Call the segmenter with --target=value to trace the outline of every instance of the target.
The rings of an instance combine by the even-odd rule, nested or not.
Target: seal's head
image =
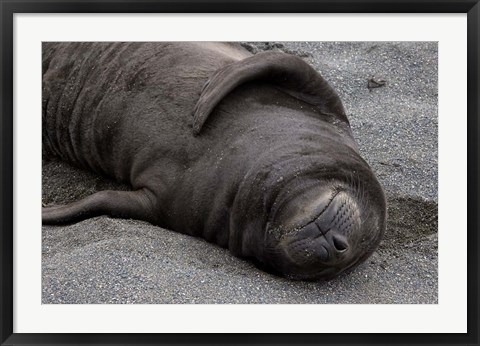
[[[385,228],[385,205],[381,198],[374,200],[362,186],[350,185],[335,180],[330,182],[305,187],[296,191],[293,197],[290,189],[288,198],[282,200],[281,195],[272,210],[270,220],[267,224],[264,243],[263,263],[273,271],[290,278],[306,280],[321,279],[330,279],[361,262],[369,256],[379,244]]]
[[[256,179],[271,188],[263,188],[264,194],[247,194],[242,209],[242,217],[233,221],[244,229],[241,235],[230,239],[238,239],[237,243],[231,242],[231,249],[244,256],[253,258],[263,269],[291,279],[302,280],[330,279],[362,262],[372,254],[379,244],[385,230],[386,222],[386,202],[383,190],[368,165],[357,156],[353,156],[348,165],[338,163],[328,168],[319,168],[318,164],[313,164],[310,171],[286,175],[284,170],[278,170],[284,179],[279,179],[274,168],[264,172],[263,177],[256,175]]]

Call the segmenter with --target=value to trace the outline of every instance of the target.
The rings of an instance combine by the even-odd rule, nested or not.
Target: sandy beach
[[[251,262],[234,257],[228,251],[206,241],[161,228],[142,221],[97,217],[67,226],[42,226],[42,304],[94,304],[117,303],[168,304],[216,303],[221,304],[267,303],[320,304],[324,303],[399,304],[434,304],[438,302],[438,252],[437,248],[438,184],[438,50],[436,42],[250,42],[243,45],[254,53],[265,50],[279,50],[300,56],[313,66],[337,91],[345,106],[352,130],[362,155],[376,174],[386,193],[388,205],[388,218],[386,234],[379,248],[368,260],[353,271],[327,282],[306,282],[292,281],[269,274],[255,267]],[[54,159],[44,160],[42,170],[42,201],[44,205],[68,203],[105,189],[129,189],[129,187]]]

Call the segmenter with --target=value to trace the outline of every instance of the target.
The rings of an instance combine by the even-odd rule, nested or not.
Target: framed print
[[[2,92],[1,221],[1,345],[40,344],[393,344],[478,344],[478,97],[479,1],[415,2],[360,1],[266,2],[132,2],[2,1],[1,88]]]

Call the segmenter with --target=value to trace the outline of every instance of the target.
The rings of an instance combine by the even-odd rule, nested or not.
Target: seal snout
[[[344,268],[348,267],[355,258],[354,234],[359,232],[361,228],[360,209],[355,198],[348,191],[340,190],[323,193],[321,198],[316,200],[319,206],[317,217],[298,229],[294,232],[287,233],[281,243],[285,253],[298,273],[304,272],[307,277],[341,272]]]
[[[315,261],[319,261],[325,264],[339,261],[347,254],[350,247],[347,237],[337,229],[325,227],[325,221],[319,218],[302,228],[286,247],[287,252],[296,264],[302,264]]]
[[[310,186],[295,193],[290,192],[291,198],[281,200],[273,210],[271,221],[267,223],[264,254],[261,263],[273,271],[291,279],[300,280],[328,280],[364,261],[377,247],[385,228],[384,223],[385,217],[384,206],[374,204],[367,193],[358,185],[352,186],[335,182],[326,184]]]

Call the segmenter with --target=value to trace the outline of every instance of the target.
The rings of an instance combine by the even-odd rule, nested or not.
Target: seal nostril
[[[346,240],[342,237],[337,235],[333,235],[333,243],[335,248],[340,252],[346,251],[348,248],[348,244]]]

